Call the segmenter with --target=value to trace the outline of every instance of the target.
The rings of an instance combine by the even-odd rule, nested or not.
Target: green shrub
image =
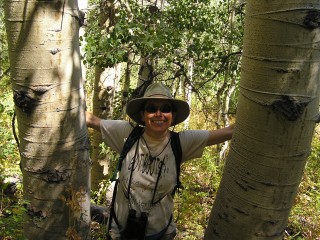
[[[287,239],[306,239],[310,240],[319,239],[320,233],[320,188],[320,142],[318,134],[316,134],[313,141],[312,146],[312,151],[310,156],[308,159],[302,180],[300,185],[298,194],[291,212],[289,219],[288,226],[287,230],[285,234]]]

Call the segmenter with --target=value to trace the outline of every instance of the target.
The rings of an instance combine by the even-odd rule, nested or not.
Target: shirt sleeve
[[[186,130],[179,133],[182,151],[182,162],[192,159],[201,157],[206,146],[208,139],[209,135],[209,131],[205,130]]]
[[[124,143],[133,128],[131,124],[129,122],[122,120],[102,120],[101,123],[100,128],[103,140],[106,144],[108,146],[113,150],[117,152],[117,153],[121,153]]]

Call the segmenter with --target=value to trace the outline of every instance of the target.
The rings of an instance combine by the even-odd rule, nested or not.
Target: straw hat
[[[170,101],[175,110],[176,114],[174,121],[172,125],[178,124],[184,121],[189,115],[190,111],[189,106],[187,102],[182,100],[174,99],[171,93],[169,88],[161,83],[154,83],[149,85],[146,90],[143,97],[134,99],[129,102],[126,107],[126,112],[128,116],[136,122],[141,125],[145,125],[146,124],[142,121],[140,112],[144,106],[145,102],[148,100],[157,100],[162,99]]]

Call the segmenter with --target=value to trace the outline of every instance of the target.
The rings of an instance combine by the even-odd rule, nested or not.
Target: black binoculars
[[[125,240],[144,240],[145,238],[146,230],[148,219],[147,213],[145,212],[141,212],[141,214],[139,218],[136,216],[136,210],[130,208],[129,213],[127,220],[127,224],[125,229],[123,233],[124,233],[124,236]]]

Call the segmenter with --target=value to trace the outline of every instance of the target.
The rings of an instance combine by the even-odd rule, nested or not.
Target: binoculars
[[[136,216],[136,210],[130,208],[129,213],[127,220],[127,224],[126,227],[124,231],[124,236],[125,240],[144,240],[145,238],[146,230],[148,219],[147,213],[145,212],[141,212],[141,214],[139,218]]]

